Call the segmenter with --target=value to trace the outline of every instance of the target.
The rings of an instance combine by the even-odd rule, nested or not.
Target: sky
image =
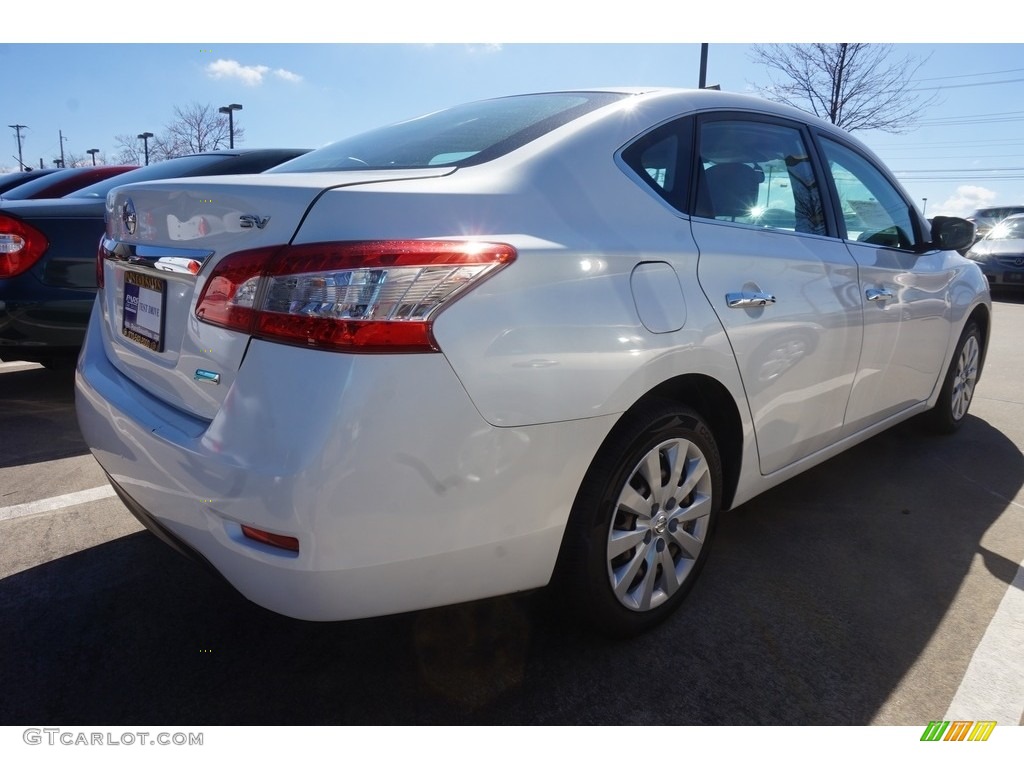
[[[81,33],[89,25],[110,31],[106,18],[66,18],[63,26],[39,25],[40,2],[0,11],[0,170],[17,168],[17,130],[6,126],[21,125],[23,162],[51,166],[63,151],[83,156],[88,148],[100,148],[99,158],[114,162],[117,152],[115,136],[163,131],[176,106],[242,104],[234,119],[245,131],[241,146],[315,147],[375,127],[474,99],[541,90],[626,85],[697,87],[701,40],[710,41],[707,80],[725,90],[753,93],[768,82],[767,72],[750,58],[753,42],[829,40],[815,29],[763,27],[684,24],[679,3],[651,2],[643,7],[652,19],[625,21],[597,11],[546,11],[543,2],[520,0],[517,15],[449,25],[446,10],[481,7],[448,2],[405,6],[407,12],[395,15],[399,3],[381,1],[373,12],[340,10],[330,17],[297,1],[286,19],[278,13],[264,19],[255,5],[251,14],[218,13],[200,3],[169,20],[151,11],[132,11],[132,23],[152,38],[132,44]],[[892,61],[909,56],[921,62],[910,85],[935,102],[922,111],[917,128],[900,135],[877,132],[857,133],[894,171],[914,200],[928,214],[966,215],[979,205],[1024,204],[1024,109],[1024,44],[998,40],[931,43],[940,33],[914,23],[921,42],[893,44]],[[178,42],[195,38],[196,17],[223,42]],[[35,37],[12,38],[11,30],[44,29]],[[877,17],[867,13],[865,30],[878,34]],[[664,24],[658,10],[680,20],[680,25]],[[270,42],[245,42],[269,36]]]

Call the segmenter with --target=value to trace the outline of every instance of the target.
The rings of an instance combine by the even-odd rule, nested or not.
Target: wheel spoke
[[[638,588],[640,593],[637,601],[640,610],[650,610],[655,585],[657,569],[656,564],[658,557],[653,547],[648,547],[646,557],[647,565],[647,569]]]
[[[703,456],[701,454],[697,457],[689,459],[686,463],[686,470],[687,474],[685,483],[679,489],[678,494],[680,498],[684,498],[690,494],[701,480],[706,476],[709,470],[707,463]]]
[[[680,524],[704,518],[710,514],[712,505],[712,497],[700,494],[696,494],[692,503],[686,507],[679,507],[670,518],[679,522]]]
[[[651,516],[651,501],[645,498],[631,486],[627,484],[620,495],[618,502],[618,508],[624,510],[642,520],[649,520]]]
[[[663,485],[661,475],[661,468],[660,451],[654,450],[647,454],[644,460],[638,468],[638,472],[645,481],[650,489],[651,495],[651,501],[657,502],[660,506],[664,503],[663,494]]]
[[[624,600],[635,577],[639,571],[645,560],[649,549],[647,545],[639,546],[634,556],[624,570],[613,572],[613,585],[614,591],[620,600]]]
[[[661,566],[663,589],[667,597],[675,593],[681,583],[676,572],[676,565],[674,561],[669,547],[665,546],[663,550],[659,554],[659,558],[661,562]]]
[[[666,487],[669,493],[674,494],[686,475],[688,464],[687,458],[689,444],[678,442],[665,450],[669,465],[669,475]]]
[[[608,556],[609,560],[613,560],[620,555],[635,547],[642,545],[645,537],[648,533],[647,528],[639,528],[635,530],[624,531],[620,530],[613,530],[610,537],[608,545]]]
[[[679,545],[685,556],[691,559],[697,559],[703,546],[703,541],[679,527],[676,531],[670,534],[675,542]]]

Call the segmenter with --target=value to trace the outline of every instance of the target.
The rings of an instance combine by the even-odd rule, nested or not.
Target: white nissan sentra
[[[713,91],[620,89],[523,95],[468,104],[343,140],[259,175],[154,182],[119,187],[107,197],[107,231],[96,260],[100,290],[77,372],[77,409],[84,438],[127,507],[161,539],[208,562],[248,599],[282,614],[312,620],[353,619],[466,601],[555,583],[588,620],[612,634],[641,632],[677,609],[705,561],[719,514],[896,423],[921,413],[938,431],[953,432],[965,419],[984,359],[992,318],[987,284],[977,265],[957,254],[974,236],[970,222],[941,216],[926,222],[882,163],[856,139],[801,112],[749,97]]]

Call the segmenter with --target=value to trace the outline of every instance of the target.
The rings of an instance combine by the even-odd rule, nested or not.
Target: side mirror
[[[930,220],[931,228],[931,247],[941,250],[965,250],[973,244],[975,237],[975,225],[970,221],[955,217],[936,216]]]

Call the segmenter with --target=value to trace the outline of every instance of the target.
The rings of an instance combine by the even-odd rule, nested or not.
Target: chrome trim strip
[[[125,243],[104,236],[101,241],[100,248],[104,258],[109,260],[127,262],[140,267],[149,267],[160,271],[191,272],[185,268],[176,268],[176,266],[188,261],[196,261],[201,269],[214,254],[212,250]]]

